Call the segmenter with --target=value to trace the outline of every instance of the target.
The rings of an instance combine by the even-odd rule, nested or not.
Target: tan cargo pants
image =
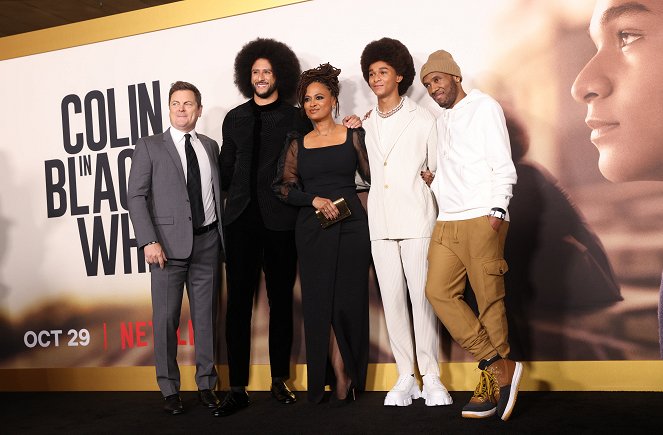
[[[508,222],[503,221],[498,231],[493,230],[486,215],[477,218],[458,221],[438,221],[434,228],[428,253],[429,265],[426,288],[426,295],[437,315],[455,340],[479,361],[493,356],[497,353],[506,358],[509,353],[507,322],[504,301],[505,292],[504,275],[509,268],[503,257],[505,240],[508,230]],[[478,318],[464,300],[463,294],[466,282],[468,276],[478,304],[479,314]]]

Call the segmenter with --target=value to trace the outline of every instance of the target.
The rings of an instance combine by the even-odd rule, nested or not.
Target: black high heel
[[[355,387],[351,384],[348,388],[346,395],[344,399],[339,399],[333,392],[330,401],[330,407],[337,408],[345,406],[355,401],[356,399]]]

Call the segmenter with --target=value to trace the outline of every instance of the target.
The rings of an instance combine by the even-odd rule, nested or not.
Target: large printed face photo
[[[610,181],[663,180],[663,92],[663,3],[659,0],[599,0],[596,5],[589,27],[589,33],[597,49],[596,53],[579,74],[572,88],[574,99],[587,104],[587,115],[585,121],[591,130],[591,140],[600,152],[599,165],[602,174]]]

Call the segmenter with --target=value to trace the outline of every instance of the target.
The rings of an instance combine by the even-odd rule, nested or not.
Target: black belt
[[[194,229],[193,231],[194,235],[200,235],[208,232],[217,228],[218,224],[218,220],[215,220],[214,222],[208,225]]]

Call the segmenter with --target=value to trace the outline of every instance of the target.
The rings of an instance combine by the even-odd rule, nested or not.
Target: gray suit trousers
[[[151,286],[156,376],[163,397],[180,392],[180,375],[177,363],[177,331],[179,323],[184,286],[186,284],[194,333],[194,338],[196,369],[195,379],[199,390],[215,388],[218,380],[214,358],[215,332],[219,287],[220,237],[218,231],[210,231],[203,234],[194,236],[192,254],[188,259],[168,259],[163,270],[156,264],[151,265]]]

